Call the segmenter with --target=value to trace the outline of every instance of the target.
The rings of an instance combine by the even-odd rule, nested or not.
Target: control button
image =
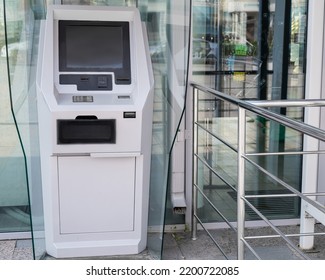
[[[107,88],[108,86],[108,81],[107,76],[98,76],[97,83],[98,88]]]

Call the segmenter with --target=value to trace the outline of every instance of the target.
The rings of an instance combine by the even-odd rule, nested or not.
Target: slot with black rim
[[[123,112],[123,117],[127,119],[133,118],[132,119],[136,118],[136,112],[134,111],[126,111],[128,112]]]
[[[89,115],[91,116],[78,116],[74,119],[61,119],[57,120],[57,144],[61,145],[68,144],[116,144],[116,119],[99,119],[95,116]]]

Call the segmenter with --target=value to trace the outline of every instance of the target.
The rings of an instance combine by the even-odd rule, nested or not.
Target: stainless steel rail
[[[191,86],[195,89],[213,95],[218,98],[225,101],[238,106],[246,110],[259,115],[268,119],[276,122],[285,126],[322,141],[325,141],[325,131],[320,129],[298,121],[288,118],[284,116],[268,110],[261,107],[269,107],[266,105],[268,101],[258,102],[259,101],[244,101],[233,97],[223,93],[209,88],[199,84],[195,83],[191,83]],[[299,103],[301,107],[306,107],[325,106],[325,102],[321,100],[314,100],[314,106],[311,101],[307,100],[293,100],[294,107],[297,107],[297,103]],[[291,100],[283,100],[275,102],[270,100],[270,107],[274,107],[276,102],[278,107],[290,107]],[[261,104],[260,108],[257,104]]]
[[[197,215],[197,198],[199,192],[202,196],[229,226],[232,229],[237,233],[237,255],[238,259],[245,259],[245,247],[249,249],[257,259],[261,259],[247,241],[258,238],[277,237],[282,238],[285,242],[303,258],[309,259],[288,237],[297,236],[325,235],[320,233],[304,233],[287,235],[283,233],[248,200],[249,198],[274,197],[298,197],[303,201],[317,210],[323,218],[322,223],[325,224],[325,207],[309,197],[323,196],[325,193],[302,193],[297,190],[250,159],[249,156],[290,155],[321,154],[325,151],[307,151],[287,152],[265,153],[246,153],[246,112],[252,113],[270,120],[321,141],[325,141],[325,131],[301,122],[276,113],[264,108],[281,107],[316,107],[325,106],[325,100],[287,100],[265,101],[244,101],[196,83],[191,83],[193,90],[194,98],[193,107],[193,141],[194,145],[193,152],[193,204],[192,235],[193,239],[197,239],[197,220],[201,224],[202,228],[208,232],[204,225]],[[237,106],[238,106],[238,130],[237,149],[223,140],[214,133],[200,124],[198,121],[198,99],[201,92],[211,95],[216,98]],[[232,224],[200,189],[197,184],[198,176],[198,161],[204,164],[207,168],[233,190],[237,192],[237,227],[232,226]],[[198,154],[198,128],[202,129],[212,137],[237,153],[237,188],[230,183],[224,178]],[[281,194],[259,195],[245,195],[245,162],[248,162],[279,184],[291,193]],[[245,209],[246,205],[252,209],[260,218],[276,232],[276,235],[245,237]],[[220,250],[221,246],[213,238],[213,241]],[[222,253],[227,257],[221,248]]]

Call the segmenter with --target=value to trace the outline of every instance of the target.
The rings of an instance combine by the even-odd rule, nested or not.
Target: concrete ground
[[[32,246],[32,242],[29,238],[25,240],[1,240],[0,243],[0,260],[28,260],[33,259]]]
[[[221,229],[217,230],[212,230],[211,234],[220,245],[227,257],[227,259],[214,244],[209,236],[203,231],[198,231],[198,236],[197,240],[191,240],[190,233],[186,232],[169,234],[165,236],[165,242],[163,254],[163,259],[182,259],[193,260],[197,259],[204,260],[223,260],[228,259],[233,260],[237,259],[237,252],[236,237],[235,233],[227,229]],[[251,240],[249,243],[260,257],[261,259],[270,260],[290,260],[303,259],[300,255],[280,238],[270,238],[266,239]],[[308,251],[303,251],[308,258],[317,260],[325,260],[325,236],[315,237],[315,245],[313,249]],[[275,233],[269,228],[246,229],[245,236],[260,235],[271,235]],[[287,234],[297,233],[299,230],[299,226],[288,226],[286,227],[279,227],[281,231]],[[257,258],[247,249],[245,252],[245,259],[254,260]],[[297,248],[299,245],[299,238],[295,237],[290,239]],[[324,232],[325,227],[321,225],[316,225],[316,232]]]
[[[219,249],[215,246],[210,237],[203,231],[198,231],[198,236],[197,240],[192,240],[190,232],[182,232],[166,233],[164,237],[163,259],[170,260],[224,260],[226,259]],[[265,239],[253,240],[249,242],[250,244],[259,255],[261,259],[276,260],[276,259],[289,260],[301,259],[301,256],[290,247],[278,238],[269,238]],[[31,240],[4,240],[0,242],[0,260],[20,260],[33,258],[32,249],[32,244]],[[217,230],[211,230],[211,235],[217,240],[228,259],[233,260],[237,259],[236,235],[228,229],[219,229]],[[325,260],[325,236],[319,236],[315,238],[315,244],[314,249],[304,252],[311,260]],[[146,260],[157,259],[147,250],[137,255],[98,257],[90,259],[108,259],[116,260],[120,259],[127,260]],[[246,236],[257,235],[266,235],[275,234],[268,228],[246,229]],[[299,230],[299,226],[288,226],[286,227],[279,227],[284,233],[288,234],[295,233]],[[252,253],[247,250],[245,252],[245,258],[252,260],[256,259]],[[316,232],[325,232],[325,227],[320,224],[316,225]],[[289,239],[298,247],[298,237]],[[46,255],[45,259],[51,260],[55,258]]]

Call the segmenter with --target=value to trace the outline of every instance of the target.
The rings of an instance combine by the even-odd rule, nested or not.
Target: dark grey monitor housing
[[[112,75],[106,73],[114,73],[116,85],[127,85],[131,84],[130,42],[129,22],[99,21],[59,20],[59,60],[60,84],[73,84],[77,85],[78,90],[112,90]]]

